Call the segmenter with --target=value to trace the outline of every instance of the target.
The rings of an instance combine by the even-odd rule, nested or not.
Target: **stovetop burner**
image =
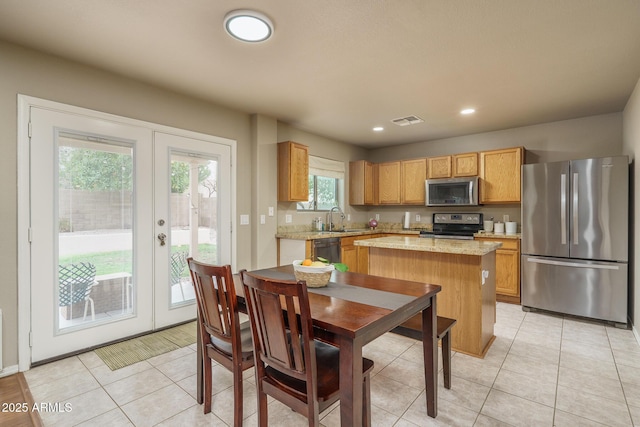
[[[473,235],[482,229],[483,225],[483,213],[433,213],[433,227],[432,231],[420,231],[420,237],[446,238],[453,239],[473,239]]]

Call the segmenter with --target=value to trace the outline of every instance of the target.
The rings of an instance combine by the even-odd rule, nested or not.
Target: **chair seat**
[[[337,394],[339,390],[339,348],[314,339],[315,344],[317,373],[317,378],[318,402],[331,401]],[[307,394],[305,382],[289,376],[267,366],[266,370],[269,376],[275,380],[279,386],[283,386],[299,394],[301,398]],[[363,357],[363,374],[367,374],[374,367],[374,361]]]
[[[245,360],[253,358],[253,352],[252,333],[250,327],[250,322],[240,323],[240,332],[242,355],[242,359]],[[211,345],[218,350],[229,356],[232,356],[232,346],[230,342],[227,342],[210,335]]]

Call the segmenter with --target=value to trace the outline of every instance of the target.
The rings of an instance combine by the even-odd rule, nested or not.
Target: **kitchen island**
[[[354,245],[368,249],[368,274],[440,285],[442,289],[438,296],[437,305],[437,315],[457,319],[457,325],[451,330],[452,348],[456,351],[483,358],[494,339],[493,328],[495,321],[495,251],[502,243],[467,240],[440,239],[393,236],[355,241]],[[400,327],[410,331],[421,331],[421,318],[414,317]]]

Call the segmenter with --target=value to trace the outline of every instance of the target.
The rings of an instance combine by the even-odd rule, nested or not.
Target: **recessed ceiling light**
[[[230,12],[225,16],[224,23],[226,31],[236,39],[247,42],[261,42],[267,40],[273,34],[273,24],[267,16],[259,12],[248,10],[235,10]]]
[[[473,108],[467,108],[460,111],[460,114],[467,115],[475,113],[476,110]]]
[[[378,127],[374,127],[373,130],[375,132],[380,132],[384,130],[384,128],[380,126],[376,126]]]

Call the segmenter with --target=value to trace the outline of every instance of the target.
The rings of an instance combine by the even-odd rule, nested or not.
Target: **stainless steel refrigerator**
[[[627,156],[601,158],[522,165],[522,234],[521,255],[522,306],[527,307],[626,324],[628,315],[628,249],[629,161]]]

